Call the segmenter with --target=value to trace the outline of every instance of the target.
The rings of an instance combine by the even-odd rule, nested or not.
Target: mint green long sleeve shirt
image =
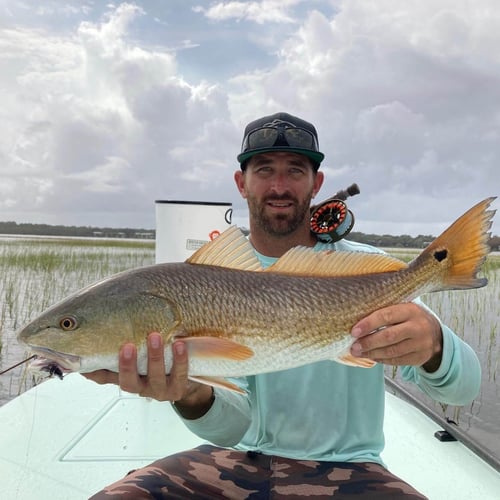
[[[384,446],[383,426],[385,397],[383,364],[370,369],[351,367],[332,361],[322,361],[296,368],[234,380],[247,391],[244,395],[216,388],[214,403],[208,412],[197,420],[184,420],[187,427],[199,436],[219,446],[245,450],[254,450],[267,454],[299,459],[347,462],[373,462],[383,464],[380,454]],[[481,375],[480,364],[474,351],[442,323],[443,341],[443,353],[441,365],[435,373],[428,373],[420,367],[408,366],[402,367],[403,379],[416,383],[428,396],[445,403],[459,405],[472,401],[479,391]],[[343,240],[333,245],[317,244],[315,250],[334,248],[338,251],[378,252],[374,247]],[[276,259],[258,255],[264,267],[272,264]]]

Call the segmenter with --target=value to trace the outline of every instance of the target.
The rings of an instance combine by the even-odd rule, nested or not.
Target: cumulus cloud
[[[82,22],[72,37],[54,36],[34,30],[16,30],[4,33],[1,40],[9,59],[3,63],[10,77],[10,93],[17,101],[8,114],[11,132],[5,137],[3,151],[11,150],[2,166],[2,174],[10,177],[10,188],[17,196],[0,199],[0,208],[23,211],[30,217],[41,207],[47,212],[66,220],[86,213],[95,215],[109,211],[111,220],[113,212],[141,210],[141,217],[134,217],[136,224],[142,219],[145,210],[152,212],[152,201],[165,195],[180,197],[209,183],[206,177],[188,174],[199,169],[203,170],[213,138],[206,135],[209,128],[224,128],[224,100],[216,86],[202,82],[191,86],[178,75],[175,53],[139,47],[127,41],[126,34],[130,26],[145,11],[128,3],[110,11],[100,22]],[[222,121],[222,127],[214,127],[218,121]],[[191,151],[197,145],[200,153]],[[153,224],[150,216],[146,222]]]
[[[231,19],[240,20],[247,20],[255,22],[259,24],[272,23],[294,23],[298,21],[288,13],[290,8],[305,0],[262,0],[260,1],[240,1],[218,2],[207,8],[200,6],[193,7],[193,12],[201,12],[208,18],[215,21],[222,21]]]
[[[153,200],[163,198],[234,202],[237,214],[245,215],[245,205],[234,188],[232,175],[244,125],[259,116],[285,109],[313,122],[319,131],[327,181],[319,196],[326,196],[357,181],[363,194],[351,200],[359,231],[435,234],[474,202],[498,192],[500,68],[500,14],[493,0],[479,0],[473,5],[445,0],[432,4],[415,0],[286,1],[216,2],[207,7],[194,0],[168,15],[141,2],[110,5],[100,12],[92,2],[79,11],[76,4],[63,15],[72,21],[63,30],[33,22],[6,25],[0,32],[0,83],[4,97],[0,111],[0,218],[46,222],[154,226]],[[200,35],[192,32],[171,38],[176,21],[199,25]],[[261,64],[241,65],[251,46],[267,55]],[[228,54],[224,67],[229,79],[217,76],[217,52]],[[53,2],[43,2],[37,18],[50,19]],[[211,56],[186,58],[186,51]],[[189,38],[189,46],[178,48],[181,40]],[[245,26],[233,32],[227,27]]]
[[[483,10],[447,2],[430,5],[420,2],[401,2],[387,0],[378,2],[341,1],[338,15],[328,18],[318,11],[311,12],[306,21],[281,47],[278,64],[268,71],[238,76],[232,82],[236,89],[232,104],[237,113],[249,118],[248,100],[269,111],[279,108],[288,109],[312,120],[319,130],[321,145],[327,155],[326,164],[329,180],[323,190],[325,195],[356,180],[361,185],[362,196],[352,201],[363,229],[368,232],[376,220],[383,222],[376,227],[392,225],[391,233],[411,227],[403,223],[418,210],[418,220],[435,233],[452,216],[457,216],[472,203],[493,193],[500,185],[495,179],[500,151],[496,140],[499,116],[495,103],[500,97],[498,51],[491,50],[500,32],[480,28],[483,24],[500,26],[500,20],[491,2],[481,2]],[[443,207],[443,192],[448,202]]]

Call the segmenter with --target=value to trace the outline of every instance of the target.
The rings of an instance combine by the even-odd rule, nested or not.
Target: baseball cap
[[[282,151],[302,154],[310,158],[316,171],[319,167],[321,162],[324,158],[324,154],[319,151],[317,131],[312,124],[304,120],[284,112],[279,112],[253,121],[246,126],[240,155],[236,156],[243,170],[247,161],[254,155],[260,153]]]

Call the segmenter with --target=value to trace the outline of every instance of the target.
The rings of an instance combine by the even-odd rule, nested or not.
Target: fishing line
[[[2,375],[15,368],[37,357],[37,355],[32,355],[26,359],[17,363],[10,367],[2,371],[0,371],[0,375]]]

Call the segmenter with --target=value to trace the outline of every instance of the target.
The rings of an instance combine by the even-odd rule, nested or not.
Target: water
[[[44,309],[74,291],[101,278],[122,270],[154,263],[154,247],[152,242],[140,242],[136,241],[42,238],[30,239],[24,238],[0,237],[0,339],[2,346],[0,353],[0,371],[27,357],[25,349],[17,343],[14,332]],[[467,407],[445,407],[424,396],[414,385],[401,383],[398,373],[394,374],[392,367],[385,368],[387,373],[439,414],[456,422],[474,440],[500,460],[500,376],[499,372],[500,356],[499,346],[500,310],[500,270],[498,264],[487,271],[488,287],[476,290],[430,294],[424,298],[426,303],[453,329],[462,336],[478,354],[483,369],[481,394]],[[39,381],[27,375],[25,367],[19,367],[0,377],[0,406]],[[500,264],[500,255],[489,257]]]
[[[131,240],[99,240],[67,238],[24,238],[2,236],[0,240],[0,371],[27,357],[25,348],[17,343],[15,331],[49,306],[73,292],[106,276],[128,269],[154,263],[154,242]],[[0,376],[0,406],[40,381],[29,376],[24,365]]]

